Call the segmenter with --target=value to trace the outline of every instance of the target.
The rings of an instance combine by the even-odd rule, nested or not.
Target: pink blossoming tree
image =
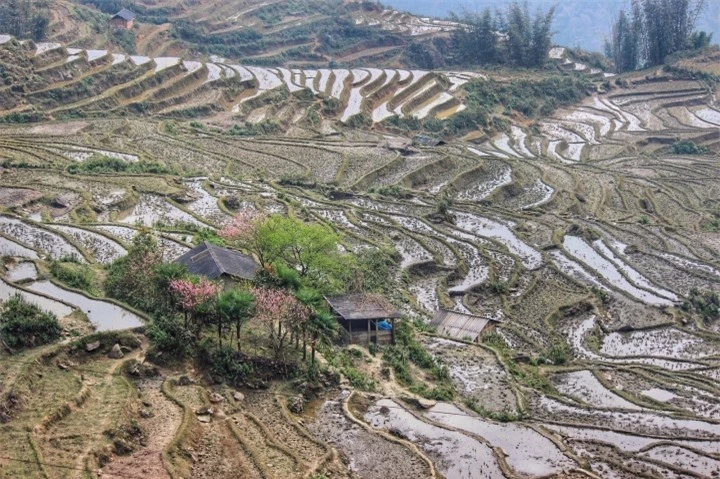
[[[311,314],[311,309],[302,304],[287,290],[256,288],[252,291],[256,299],[256,319],[265,325],[269,333],[270,343],[276,358],[280,359],[283,355],[286,347],[289,342],[287,337],[291,334],[297,334],[303,329]]]
[[[220,290],[218,285],[204,278],[201,278],[194,281],[190,279],[177,279],[170,281],[169,287],[176,299],[176,303],[178,307],[185,315],[185,329],[188,329],[188,314],[195,315],[200,308],[216,298]]]

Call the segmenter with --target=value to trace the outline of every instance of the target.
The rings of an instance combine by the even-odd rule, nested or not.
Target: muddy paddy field
[[[0,477],[91,477],[216,478],[360,477],[535,478],[699,478],[720,476],[720,327],[680,307],[693,290],[720,292],[720,231],[719,107],[702,84],[692,81],[643,83],[590,98],[529,128],[519,125],[489,140],[424,148],[407,157],[383,146],[385,134],[355,131],[326,137],[302,130],[284,136],[240,139],[175,123],[171,134],[163,121],[120,119],[0,128],[0,251],[5,259],[0,299],[16,292],[56,313],[75,338],[93,329],[108,331],[125,347],[123,361],[106,358],[110,343],[91,351],[62,344],[11,356],[0,352],[0,392],[17,394],[23,406],[9,421],[0,421],[1,456],[35,458],[28,464],[0,458]],[[124,254],[140,227],[153,228],[169,260],[188,250],[199,230],[220,228],[240,207],[283,213],[327,224],[343,234],[345,249],[392,247],[396,252],[397,292],[392,299],[410,319],[427,322],[438,308],[456,309],[502,321],[480,345],[443,338],[429,331],[418,338],[426,350],[446,366],[457,393],[454,402],[425,401],[379,374],[382,365],[364,349],[365,368],[379,382],[374,392],[356,391],[347,384],[330,391],[297,416],[288,410],[288,393],[281,384],[260,392],[207,387],[198,372],[167,369],[152,377],[118,374],[131,361],[142,362],[147,344],[138,336],[117,330],[141,326],[147,319],[117,304],[64,289],[46,279],[41,259],[72,257],[80,263],[103,265]],[[162,174],[92,174],[67,168],[89,160],[88,154],[163,165]],[[692,141],[711,152],[703,155],[673,155],[668,145],[679,139]],[[123,457],[112,449],[121,428],[135,448]],[[447,221],[437,221],[438,200],[453,198]],[[131,436],[135,419],[149,432],[145,438]],[[109,315],[123,322],[103,323]]]

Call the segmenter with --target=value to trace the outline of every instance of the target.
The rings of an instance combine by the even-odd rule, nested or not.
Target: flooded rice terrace
[[[135,163],[139,154],[187,173],[185,179],[162,174],[99,178],[64,175],[64,170],[9,168],[2,171],[3,188],[34,190],[33,201],[5,206],[0,217],[0,254],[8,258],[0,286],[0,300],[16,293],[63,318],[80,310],[98,330],[134,328],[144,321],[122,306],[62,288],[42,275],[41,261],[70,257],[84,264],[105,265],[124,255],[141,228],[153,230],[168,260],[176,257],[224,225],[239,208],[286,214],[327,225],[344,236],[343,250],[384,247],[394,251],[392,300],[410,319],[427,324],[440,309],[453,310],[491,325],[478,337],[446,338],[429,327],[417,340],[444,367],[454,390],[453,399],[419,401],[406,387],[381,385],[373,392],[331,391],[303,421],[312,437],[339,449],[352,472],[367,479],[420,477],[475,478],[711,478],[720,476],[720,324],[717,314],[701,315],[703,294],[720,292],[720,243],[715,206],[720,201],[718,155],[674,155],[665,138],[682,138],[717,150],[718,105],[698,81],[678,80],[666,85],[660,80],[591,96],[581,104],[558,112],[531,128],[513,124],[506,133],[468,143],[456,141],[434,147],[419,146],[417,156],[384,148],[386,133],[351,131],[325,138],[296,126],[295,135],[244,139],[193,132],[183,126],[178,136],[157,135],[157,124],[146,120],[98,121],[95,128],[104,135],[103,144],[94,144],[94,135],[75,135],[61,149],[51,135],[18,126],[0,128],[0,138],[15,141],[14,150],[33,147],[61,165],[78,164],[97,154]],[[366,86],[405,77],[403,104],[381,101],[371,105],[378,121],[433,86],[438,79],[416,72],[363,69],[303,72],[313,89],[321,88],[340,102],[339,121],[368,107]],[[232,71],[258,80],[256,95],[297,84],[297,71],[238,66]],[[446,97],[439,95],[418,103],[420,116],[431,113]],[[73,204],[57,200],[63,193],[76,192]],[[671,99],[659,94],[664,87],[676,90]],[[422,381],[433,382],[432,374],[422,370]],[[174,69],[174,59],[155,65]],[[681,112],[678,104],[693,99]],[[34,201],[46,193],[48,202]]]

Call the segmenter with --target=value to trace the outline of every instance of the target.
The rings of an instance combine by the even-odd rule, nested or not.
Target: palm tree
[[[325,311],[319,311],[312,315],[308,322],[307,328],[311,338],[311,365],[315,366],[315,356],[317,345],[330,345],[335,338],[337,334],[338,323],[332,313]]]
[[[322,306],[323,300],[323,296],[318,291],[307,288],[299,289],[295,294],[295,296],[300,303],[310,308],[313,312],[311,316],[314,316],[318,308]],[[303,360],[306,360],[306,344],[307,324],[303,324],[302,327],[303,351]],[[296,337],[296,344],[299,337],[299,333]]]
[[[217,299],[218,321],[218,333],[220,342],[221,331],[223,321],[228,323],[234,320],[236,328],[237,351],[241,351],[240,340],[240,333],[241,327],[247,320],[254,305],[255,297],[251,292],[240,290],[229,290],[220,294]]]

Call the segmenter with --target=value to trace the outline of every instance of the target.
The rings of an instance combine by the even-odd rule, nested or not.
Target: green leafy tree
[[[157,291],[155,287],[155,269],[163,262],[162,253],[153,234],[149,231],[143,230],[134,237],[131,246],[128,250],[128,254],[114,261],[108,268],[108,273],[104,285],[105,295],[124,302],[144,311],[153,312],[157,309],[158,302]]]
[[[545,12],[538,10],[534,18],[530,15],[527,3],[521,4],[516,1],[509,6],[505,16],[504,30],[507,37],[507,52],[510,62],[522,67],[541,67],[547,59],[552,37],[552,23],[556,7],[552,7]]]
[[[301,282],[325,292],[342,290],[343,282],[352,262],[352,256],[339,253],[340,236],[329,227],[319,223],[306,223],[298,219],[279,215],[262,216],[248,211],[240,211],[231,223],[218,234],[234,246],[251,251],[265,268],[274,264],[278,267],[282,266],[297,271]]]
[[[464,12],[461,18],[455,18],[464,23],[468,27],[455,30],[452,35],[452,40],[455,51],[456,62],[473,65],[480,64],[496,63],[500,61],[498,25],[489,8],[485,8],[481,15]]]
[[[175,303],[174,299],[170,293],[170,285],[173,280],[185,279],[190,275],[185,265],[175,262],[159,263],[153,271],[153,287],[156,293],[156,303],[155,312],[158,314],[169,314],[173,312],[175,308]]]
[[[234,321],[236,332],[235,330],[238,353],[241,351],[241,347],[240,334],[242,325],[248,320],[254,306],[255,297],[251,292],[240,290],[229,290],[219,294],[217,301],[217,309],[220,317],[228,324]],[[219,331],[221,331],[222,324],[219,321]]]
[[[695,34],[694,30],[697,19],[701,14],[706,4],[706,0],[632,0],[630,14],[623,11],[619,13],[612,30],[612,39],[607,49],[615,62],[618,71],[628,71],[648,66],[662,65],[668,56],[680,51],[695,48],[703,48],[709,45],[711,38],[704,32]]]
[[[49,22],[49,18],[46,3],[36,0],[6,0],[0,8],[0,29],[3,33],[12,35],[22,39],[30,38],[36,41],[42,40],[46,35]]]

